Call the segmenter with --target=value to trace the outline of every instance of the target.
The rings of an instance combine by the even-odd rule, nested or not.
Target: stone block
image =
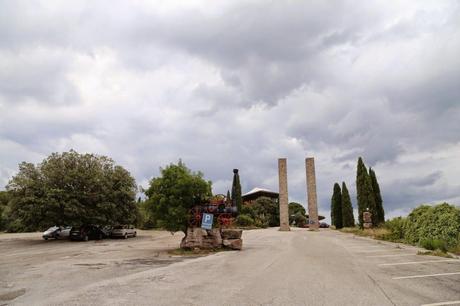
[[[224,239],[223,241],[223,245],[226,247],[236,250],[241,250],[242,248],[242,239]]]
[[[221,232],[222,239],[240,239],[242,236],[242,230],[240,229],[222,229]]]

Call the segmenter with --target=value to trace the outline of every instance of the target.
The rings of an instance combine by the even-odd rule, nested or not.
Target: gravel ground
[[[0,234],[0,305],[12,303],[36,305],[58,294],[70,294],[100,281],[121,277],[156,267],[160,267],[184,260],[181,258],[168,255],[166,251],[177,248],[183,235],[178,233],[172,236],[169,232],[157,231],[144,231],[138,230],[137,238],[121,239],[107,239],[99,241],[77,242],[65,240],[43,240],[40,233]]]

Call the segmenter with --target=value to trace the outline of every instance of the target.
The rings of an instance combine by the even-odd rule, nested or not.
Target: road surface
[[[362,238],[329,230],[313,232],[303,229],[295,229],[290,232],[281,232],[273,229],[245,231],[243,235],[244,243],[243,251],[220,252],[209,256],[179,261],[166,265],[151,267],[144,270],[96,281],[68,290],[61,290],[38,300],[31,300],[26,294],[12,301],[13,305],[221,305],[446,305],[460,304],[460,260],[418,255],[416,248]]]

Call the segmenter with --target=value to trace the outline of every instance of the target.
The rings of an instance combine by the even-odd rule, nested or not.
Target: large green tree
[[[336,228],[339,229],[343,227],[342,206],[342,196],[340,186],[337,182],[334,185],[332,198],[331,199],[331,221],[333,226],[334,224]]]
[[[106,224],[121,223],[134,223],[138,214],[135,199],[137,187],[134,179],[127,170],[117,165],[108,157],[91,154],[80,154],[72,149],[71,151],[62,153],[54,153],[37,165],[24,162],[19,165],[19,171],[6,186],[11,195],[8,207],[8,218],[12,225],[12,230],[21,231],[39,230],[54,224],[78,225],[84,223]]]
[[[379,225],[384,223],[385,221],[385,217],[383,205],[383,200],[382,198],[380,189],[375,172],[372,168],[369,168],[369,175],[371,180],[372,188],[374,196],[376,209],[376,225]]]
[[[355,222],[353,213],[353,209],[348,189],[345,183],[346,182],[342,182],[342,202],[342,218],[343,222],[342,223],[343,227],[353,227],[355,226]]]
[[[378,224],[377,220],[377,216],[375,200],[374,192],[373,192],[371,179],[367,171],[367,169],[361,157],[359,157],[357,167],[357,177],[356,182],[357,198],[358,206],[359,222],[361,229],[363,226],[363,213],[368,210],[372,215],[372,220],[374,224]]]
[[[159,226],[171,232],[182,231],[186,233],[188,225],[190,210],[196,205],[201,203],[212,196],[211,186],[211,182],[204,179],[202,172],[192,172],[181,160],[176,164],[170,164],[161,170],[161,176],[151,179],[149,188],[145,192],[148,198],[146,201],[157,221]]]

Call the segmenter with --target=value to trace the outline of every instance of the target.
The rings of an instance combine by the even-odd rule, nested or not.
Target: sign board
[[[213,214],[210,214],[204,213],[202,217],[202,223],[201,227],[204,229],[208,229],[208,230],[212,229],[213,221]]]

